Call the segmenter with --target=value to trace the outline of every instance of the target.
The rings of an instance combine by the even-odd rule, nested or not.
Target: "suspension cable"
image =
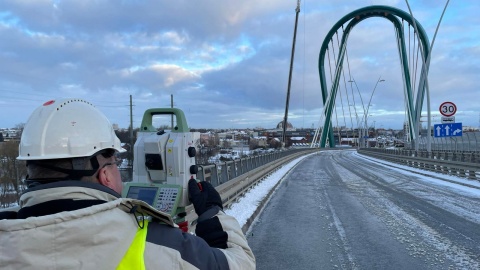
[[[348,52],[347,48],[345,49],[347,64],[348,74],[349,78],[349,82],[352,81],[351,73],[349,62]],[[348,106],[351,123],[351,128],[353,133],[353,123],[351,110],[350,105],[350,101],[348,98],[347,86],[345,86],[347,94],[347,96]],[[354,100],[352,84],[352,82],[350,84],[352,91],[352,99]],[[343,25],[342,28],[343,30]],[[354,105],[354,102],[353,103]]]
[[[306,60],[305,62],[306,56],[306,21],[305,16],[306,12],[303,13],[304,29],[303,27],[304,33],[303,37],[304,41],[303,60],[303,71],[302,86],[303,112],[302,130],[303,129],[305,128],[305,75],[306,71],[305,73]],[[304,1],[303,4],[303,8],[304,12],[306,10],[305,3],[307,1]]]
[[[356,108],[356,104],[354,91],[352,83],[354,83],[358,91],[358,87],[356,84],[355,80],[352,75],[350,69],[348,51],[346,50],[347,63],[349,72],[349,76],[350,80],[349,79],[352,96],[353,106],[356,122],[357,130],[357,140],[359,136],[358,131],[359,125],[359,121],[358,114]],[[352,136],[353,134],[353,121],[352,123]],[[350,106],[349,107],[350,109]]]
[[[342,116],[344,120],[344,124],[346,128],[346,121],[344,107],[343,102],[343,98],[341,92],[342,91],[339,91],[340,95],[340,98],[342,110]],[[346,86],[345,79],[345,73],[342,64],[342,71],[341,71],[345,86]],[[340,48],[340,43],[337,34],[337,44]],[[342,29],[343,33],[342,36],[346,34],[345,33],[342,25]]]
[[[421,48],[420,40],[419,39],[416,48],[414,48],[416,55],[414,72],[412,88],[413,90],[413,95],[415,95],[416,91],[418,91],[420,90],[416,88],[417,80],[418,68],[419,56],[419,52]],[[414,38],[418,39],[415,34],[414,37]]]

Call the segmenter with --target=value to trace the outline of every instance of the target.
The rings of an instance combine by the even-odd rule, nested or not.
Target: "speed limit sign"
[[[440,105],[439,110],[442,115],[447,117],[452,116],[456,113],[457,108],[455,104],[452,102],[444,102]]]

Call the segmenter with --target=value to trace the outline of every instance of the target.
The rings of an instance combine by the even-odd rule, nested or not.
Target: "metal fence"
[[[416,168],[462,177],[478,181],[480,178],[480,152],[464,151],[433,151],[429,152],[425,151],[419,151],[404,149],[389,149],[367,148],[358,149],[358,153],[382,159]]]
[[[452,151],[456,152],[461,151],[480,152],[480,132],[463,132],[462,136],[454,137],[431,137],[431,151]],[[427,150],[427,136],[419,137],[419,150]],[[415,149],[413,143],[406,144],[406,148]]]
[[[301,152],[309,152],[318,151],[318,149],[294,149],[274,152],[256,156],[247,157],[232,161],[227,161],[219,164],[199,165],[199,170],[196,177],[200,180],[209,182],[215,187],[227,182],[241,175],[254,170],[273,161]]]
[[[251,156],[229,161],[222,162],[214,164],[208,164],[206,165],[198,164],[199,170],[197,174],[197,179],[204,181],[208,181],[215,187],[232,179],[255,169],[276,160],[301,152],[310,152],[315,150],[307,148],[298,148],[296,149],[290,149],[281,151],[277,151],[259,155]],[[127,166],[120,168],[120,171],[123,182],[131,182],[133,177],[132,167]]]

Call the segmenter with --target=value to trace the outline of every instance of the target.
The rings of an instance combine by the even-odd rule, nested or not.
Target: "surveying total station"
[[[196,147],[198,146],[200,136],[199,132],[190,132],[183,111],[176,108],[153,108],[145,111],[134,148],[133,178],[131,182],[126,183],[124,187],[122,196],[142,200],[148,203],[158,210],[170,214],[176,223],[184,222],[185,212],[185,208],[189,203],[187,189],[189,180],[196,177],[198,169],[195,163]],[[176,126],[170,131],[157,130],[153,125],[153,117],[157,115],[175,116],[176,120]]]

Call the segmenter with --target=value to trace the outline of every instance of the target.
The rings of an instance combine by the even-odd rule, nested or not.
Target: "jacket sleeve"
[[[192,268],[203,269],[255,269],[255,259],[249,246],[238,223],[234,218],[224,214],[219,208],[214,207],[203,214],[199,217],[196,229],[197,236],[190,233],[184,233],[179,229],[163,224],[153,222],[148,225],[147,241],[144,254],[146,269],[188,269]]]
[[[220,249],[224,254],[231,269],[255,269],[255,258],[250,248],[238,222],[235,218],[225,214],[219,207],[213,207],[200,216],[196,228],[196,235],[202,238],[212,247]]]

